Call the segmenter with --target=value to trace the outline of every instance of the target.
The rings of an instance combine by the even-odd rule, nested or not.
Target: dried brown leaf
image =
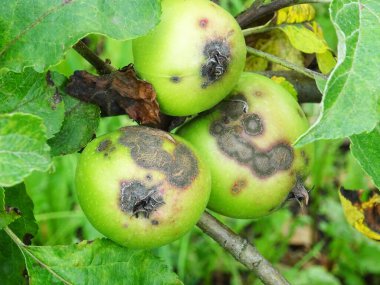
[[[143,124],[150,124],[157,125],[160,121],[159,105],[156,99],[156,94],[152,85],[142,80],[138,79],[131,64],[121,69],[110,74],[97,76],[84,71],[77,71],[70,77],[69,82],[66,87],[68,94],[80,100],[98,105],[102,111],[102,115],[108,116],[124,114],[128,114],[133,119]]]

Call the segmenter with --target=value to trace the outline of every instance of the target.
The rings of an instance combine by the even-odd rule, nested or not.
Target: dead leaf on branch
[[[105,116],[127,114],[133,119],[143,124],[158,124],[160,121],[160,115],[158,102],[156,100],[156,94],[151,84],[142,80],[138,79],[132,65],[129,65],[111,74],[97,76],[84,71],[76,71],[69,79],[66,89],[68,94],[79,99],[79,100],[98,105]]]
[[[368,237],[372,239],[380,241],[380,193],[376,190],[371,191],[367,197],[363,201],[363,196],[365,192],[361,190],[357,191],[353,190],[347,190],[342,187],[339,192],[339,195],[347,221],[357,230]]]

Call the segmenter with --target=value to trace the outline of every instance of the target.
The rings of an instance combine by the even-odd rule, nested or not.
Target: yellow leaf
[[[263,51],[277,56],[281,58],[286,58],[288,61],[303,67],[304,58],[301,52],[293,47],[284,33],[278,30],[274,30],[267,33],[259,35],[255,38],[255,42],[249,45],[255,48]],[[288,69],[280,65],[269,62],[265,59],[252,55],[247,58],[245,69],[247,71],[254,71],[275,70],[273,71],[282,70],[286,70]]]
[[[322,53],[317,53],[316,56],[319,69],[323,74],[328,74],[334,68],[336,64],[336,60],[333,55],[331,51],[327,50],[326,52]]]
[[[295,88],[292,83],[289,82],[285,77],[279,76],[272,76],[271,79],[275,82],[282,86],[284,88],[297,100],[298,94]]]
[[[342,187],[339,192],[339,195],[341,202],[347,221],[357,230],[366,236],[372,239],[380,241],[380,226],[379,222],[380,218],[380,195],[378,191],[372,191],[370,198],[366,201],[362,203],[361,198],[363,191],[358,191],[346,190]]]
[[[292,45],[297,49],[305,53],[322,53],[326,52],[329,48],[327,44],[324,39],[319,37],[312,29],[310,29],[309,25],[306,26],[302,24],[295,24],[291,25],[278,26],[278,28],[284,32],[287,36]]]
[[[279,25],[285,23],[291,24],[294,23],[300,23],[310,21],[314,19],[315,17],[315,10],[313,6],[309,4],[299,4],[301,5],[296,5],[281,9],[276,13],[276,24]]]

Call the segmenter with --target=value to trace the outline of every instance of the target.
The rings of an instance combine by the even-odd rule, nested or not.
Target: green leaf
[[[5,204],[5,197],[4,190],[1,186],[0,189],[0,230],[4,229],[7,226],[15,220],[20,217],[19,210],[11,207],[7,207]]]
[[[380,40],[380,1],[364,0],[355,3],[350,0],[333,0],[331,4],[331,17],[339,38],[338,53],[338,64],[329,79],[324,93],[322,113],[316,123],[297,141],[297,146],[301,146],[319,139],[336,139],[350,136],[373,130],[380,120],[380,81],[378,77],[378,67],[376,63],[380,62]]]
[[[76,152],[86,146],[86,145],[94,136],[100,120],[100,110],[98,106],[83,102],[67,95],[66,94],[63,98],[65,105],[65,117],[61,131],[48,141],[48,142],[51,147],[51,154],[54,156],[62,155]]]
[[[30,244],[31,238],[36,235],[38,228],[33,215],[33,203],[27,194],[23,184],[18,184],[20,185],[5,189],[5,205],[18,209],[22,216],[9,225],[10,230],[26,244]],[[17,246],[4,231],[0,231],[0,276],[1,284],[3,285],[26,284],[24,276],[25,266],[25,260],[21,252]]]
[[[0,115],[0,186],[11,186],[20,182],[34,170],[40,171],[44,171],[48,170],[50,163],[49,148],[46,142],[46,130],[41,118],[30,114],[16,113]]]
[[[327,271],[324,267],[320,266],[311,266],[311,267],[298,271],[292,271],[287,273],[286,276],[292,284],[297,285],[341,285],[340,281],[332,274]]]
[[[109,1],[87,0],[40,0],[38,1],[2,1],[0,12],[0,65],[13,71],[20,72],[26,67],[33,67],[37,72],[41,72],[60,61],[68,49],[85,36],[91,33],[104,34],[116,39],[123,40],[131,39],[145,34],[159,22],[159,0],[119,0]]]
[[[355,135],[350,138],[352,143],[351,148],[352,153],[357,160],[361,166],[372,178],[376,186],[380,189],[380,125],[378,125],[372,132],[368,133],[364,133],[359,135]]]
[[[174,273],[168,271],[163,262],[149,252],[140,250],[131,250],[120,246],[106,239],[102,239],[89,242],[85,241],[75,245],[65,246],[24,247],[24,249],[31,284],[39,285],[54,284],[60,281],[69,284],[115,284],[115,282],[122,284],[161,284],[165,285],[182,283]]]
[[[50,73],[46,74],[40,74],[29,68],[20,74],[11,72],[1,75],[0,76],[0,113],[20,112],[33,114],[42,118],[47,128],[47,137],[49,138],[60,129],[64,116],[64,106],[57,87],[49,78]]]

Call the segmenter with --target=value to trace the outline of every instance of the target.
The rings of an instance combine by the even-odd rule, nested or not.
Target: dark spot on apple
[[[178,76],[171,76],[170,79],[171,82],[175,83],[179,83],[181,80],[182,79]]]
[[[165,204],[164,200],[159,191],[157,186],[152,187],[148,188],[140,181],[122,181],[120,184],[120,196],[119,201],[120,209],[124,212],[126,212],[133,216],[137,218],[141,217],[148,218],[155,211],[160,207]]]
[[[96,150],[99,152],[106,151],[104,150],[110,149],[108,148],[112,145],[112,141],[107,139],[108,140],[104,140],[100,142]]]
[[[270,157],[265,153],[256,153],[251,161],[251,167],[254,171],[256,173],[261,177],[266,177],[272,175],[275,171],[275,169],[272,164],[271,161]]]
[[[149,175],[146,175],[146,179],[149,181],[151,181],[153,178],[151,174],[147,174]]]
[[[235,181],[231,189],[232,194],[235,195],[239,194],[247,185],[247,181],[244,179],[239,179]]]
[[[290,168],[294,158],[293,148],[285,143],[281,143],[276,145],[267,153],[270,158],[272,166],[277,170],[286,170]]]
[[[260,91],[256,91],[252,94],[254,94],[254,96],[260,97],[264,94]]]
[[[196,157],[193,154],[186,146],[169,138],[165,132],[155,130],[151,132],[152,129],[141,127],[130,127],[119,137],[119,142],[123,145],[129,147],[131,151],[131,156],[139,166],[148,169],[153,169],[164,173],[169,183],[180,188],[185,188],[189,186],[198,174],[198,165]],[[162,146],[164,140],[175,145],[174,149],[172,154],[163,149]]]
[[[269,149],[264,151],[259,149],[248,139],[242,136],[243,131],[251,137],[261,134],[264,130],[262,120],[256,113],[244,113],[240,105],[240,111],[237,111],[233,106],[234,101],[228,100],[226,104],[221,106],[222,112],[222,117],[212,122],[209,129],[210,134],[214,137],[220,150],[225,154],[239,163],[248,167],[256,175],[260,177],[267,177],[272,175],[277,171],[289,169],[294,159],[294,155],[292,147],[283,142],[278,143]],[[230,120],[225,120],[227,112]],[[228,109],[226,106],[230,106]]]
[[[199,26],[202,28],[206,28],[208,24],[208,19],[206,18],[202,18],[199,22]]]
[[[262,121],[258,115],[254,113],[253,113],[246,115],[242,120],[242,124],[244,128],[244,131],[249,135],[254,136],[259,135],[263,133],[263,126]]]
[[[184,188],[191,184],[198,174],[198,168],[196,159],[192,153],[186,146],[182,145],[178,145],[174,150],[173,155],[174,157],[172,161],[170,169],[170,173],[167,173],[170,184],[174,185],[181,188]]]
[[[210,85],[219,80],[227,71],[230,59],[230,48],[228,44],[227,44],[225,40],[217,39],[218,40],[213,40],[207,43],[206,44],[203,50],[203,52],[205,59],[205,63],[201,67],[201,75],[203,79],[202,88],[206,88]]]
[[[152,219],[151,224],[155,226],[159,224],[160,223],[156,220],[153,220]]]

